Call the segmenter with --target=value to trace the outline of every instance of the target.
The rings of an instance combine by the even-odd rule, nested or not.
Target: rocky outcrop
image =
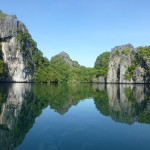
[[[132,45],[128,44],[129,45],[118,46],[112,49],[111,53],[110,54],[110,58],[107,77],[107,82],[110,83],[131,83],[134,81],[129,81],[125,79],[124,75],[127,69],[127,67],[131,65],[132,63],[132,54],[136,53],[135,52],[135,50]],[[122,53],[125,51],[127,51],[126,53]]]
[[[3,59],[6,66],[7,72],[7,77],[6,75],[4,79],[1,79],[5,81],[22,82],[28,82],[32,81],[32,74],[31,70],[30,73],[27,68],[28,65],[27,58],[24,54],[23,56],[24,49],[25,48],[21,46],[22,42],[19,38],[18,40],[18,29],[23,32],[28,32],[25,26],[22,22],[18,21],[17,17],[14,15],[7,15],[1,12],[0,13],[2,17],[0,19],[0,51],[2,51],[3,55]],[[28,58],[31,57],[30,60],[32,57],[32,53],[28,53]],[[30,49],[30,45],[28,48]]]
[[[110,57],[108,69],[107,79],[107,83],[150,83],[149,67],[150,65],[149,61],[145,55],[146,58],[142,57],[144,56],[140,54],[144,53],[138,49],[140,48],[134,48],[131,44],[127,44],[127,45],[118,46],[112,49],[111,54],[110,52]],[[145,49],[143,46],[144,51],[145,53]]]
[[[99,76],[98,77],[94,76],[92,80],[93,83],[106,83],[106,78]]]
[[[60,54],[58,54],[60,57],[61,58],[68,64],[71,65],[73,65],[73,63],[68,54],[62,51]]]

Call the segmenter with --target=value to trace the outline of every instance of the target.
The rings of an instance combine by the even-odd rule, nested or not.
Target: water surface
[[[150,148],[150,85],[122,85],[110,84],[106,85],[102,84],[60,84],[56,85],[36,84],[31,84],[16,83],[12,84],[1,84],[0,87],[0,150],[78,150],[128,150],[149,150]]]

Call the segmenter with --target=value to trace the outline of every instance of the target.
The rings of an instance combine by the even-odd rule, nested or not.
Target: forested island
[[[0,81],[3,82],[64,82],[79,83],[83,82],[106,83],[150,83],[150,46],[139,47],[135,48],[130,44],[118,46],[112,49],[111,52],[106,52],[98,56],[96,60],[93,68],[88,68],[84,66],[79,65],[78,62],[72,60],[67,53],[63,52],[53,57],[49,60],[43,56],[42,52],[37,48],[37,44],[33,39],[25,25],[17,19],[16,15],[8,15],[0,11]]]

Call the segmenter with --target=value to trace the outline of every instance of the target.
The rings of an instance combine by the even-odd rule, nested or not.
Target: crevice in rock
[[[117,81],[119,84],[120,81],[120,63],[117,69]]]
[[[0,42],[0,60],[3,59],[2,46],[2,42]]]

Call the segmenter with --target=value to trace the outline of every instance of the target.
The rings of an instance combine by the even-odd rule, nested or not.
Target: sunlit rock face
[[[108,68],[107,82],[110,83],[131,83],[134,81],[130,80],[130,81],[125,79],[124,75],[127,69],[127,67],[131,65],[132,63],[132,54],[134,55],[136,54],[136,50],[131,44],[127,44],[127,45],[118,46],[112,49],[111,53],[110,54],[109,69]],[[130,52],[126,54],[123,53],[124,50],[128,50]]]
[[[21,47],[21,40],[20,42],[17,38],[18,32],[17,34],[18,29],[23,30],[21,31],[26,32],[27,30],[25,26],[22,22],[18,21],[16,16],[14,15],[6,15],[2,18],[4,19],[0,19],[0,51],[2,51],[3,55],[4,62],[6,65],[8,76],[4,79],[2,79],[6,81],[23,82],[28,82],[32,81],[32,73],[27,71],[27,66],[28,66],[26,58],[23,54],[24,48]],[[32,54],[31,53],[27,54],[32,58]],[[30,45],[29,48],[30,50]]]
[[[110,57],[108,69],[107,79],[107,83],[150,83],[150,77],[148,69],[150,66],[150,61],[148,57],[146,56],[142,56],[138,49],[139,48],[135,48],[130,44],[125,44],[127,45],[116,46],[115,49],[114,47],[110,53]],[[142,47],[145,48],[147,47]]]

